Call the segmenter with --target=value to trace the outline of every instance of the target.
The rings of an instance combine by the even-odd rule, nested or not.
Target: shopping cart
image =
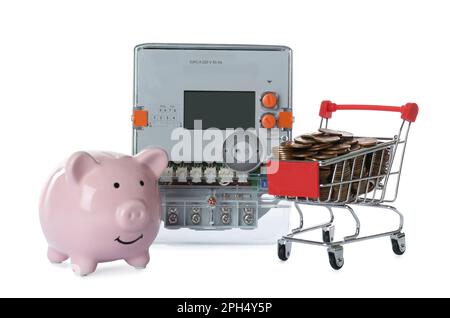
[[[397,197],[404,156],[411,123],[415,121],[418,113],[418,105],[412,102],[400,107],[390,106],[360,105],[337,105],[329,101],[325,101],[321,104],[319,116],[321,116],[320,127],[328,128],[328,121],[336,110],[372,110],[377,111],[400,112],[402,121],[399,133],[392,138],[379,138],[376,145],[333,158],[320,161],[282,161],[274,158],[268,162],[268,193],[281,199],[292,200],[300,218],[299,226],[278,240],[278,257],[285,262],[290,257],[292,242],[308,244],[327,247],[330,265],[337,270],[344,266],[343,245],[370,239],[390,236],[393,252],[398,255],[402,255],[406,250],[405,235],[402,231],[403,225],[403,215],[393,206],[387,204],[394,202]],[[394,230],[360,237],[360,221],[355,211],[356,206],[364,206],[388,210],[397,214],[399,218],[399,226]],[[356,229],[354,233],[338,241],[334,240],[334,218],[333,209],[344,209],[350,213],[356,224]],[[301,205],[321,206],[327,209],[330,215],[328,222],[305,228]],[[322,229],[322,241],[307,240],[296,237],[302,233]],[[329,173],[325,182],[321,182],[323,173]]]

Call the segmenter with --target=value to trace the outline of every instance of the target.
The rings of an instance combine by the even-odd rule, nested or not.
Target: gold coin
[[[302,149],[309,148],[310,146],[310,144],[305,144],[297,143],[293,141],[287,141],[280,144],[282,145],[280,146],[289,148]]]
[[[315,143],[312,139],[306,139],[301,137],[303,136],[299,136],[295,138],[294,137],[294,141],[299,144],[311,145]]]
[[[341,136],[341,133],[339,131],[326,128],[319,128],[318,131],[331,136]]]
[[[338,143],[340,144],[335,144],[327,149],[327,151],[336,151],[347,150],[351,148],[351,145],[344,143]]]
[[[321,154],[323,153],[316,155],[313,157],[319,160],[324,160],[334,158],[338,156],[335,154]]]
[[[306,139],[310,139],[308,140],[314,139],[314,137],[316,137],[323,136],[324,134],[320,132],[312,132],[314,133],[309,133],[303,134],[299,137]]]
[[[332,154],[341,155],[347,153],[348,151],[347,149],[337,150],[329,150],[329,147],[328,149],[322,150],[321,153],[326,154]]]
[[[316,141],[320,143],[332,143],[340,141],[340,137],[336,136],[312,136],[312,138]]]
[[[371,147],[377,144],[377,139],[375,138],[365,137],[361,137],[363,138],[357,138],[358,144],[362,147]]]
[[[332,144],[318,144],[311,146],[308,150],[315,151],[326,149],[332,146]]]
[[[293,157],[297,158],[301,158],[310,157],[316,154],[318,152],[305,152],[303,153],[296,153],[292,155]]]
[[[337,130],[334,130],[326,128],[320,128],[319,131],[328,135],[332,136],[336,136],[348,138],[353,137],[353,134],[349,132]]]
[[[353,144],[350,149],[350,151],[355,151],[361,149],[361,146],[360,145],[356,143],[357,144]]]
[[[357,139],[353,138],[350,138],[352,139],[345,140],[344,144],[353,145],[358,143]]]

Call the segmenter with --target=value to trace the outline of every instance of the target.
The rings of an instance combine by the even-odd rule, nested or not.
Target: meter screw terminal
[[[202,168],[197,166],[195,166],[191,168],[190,174],[193,183],[199,183],[201,182],[202,174]]]
[[[245,224],[248,225],[254,224],[253,223],[254,219],[252,214],[245,214],[243,219]]]
[[[178,180],[178,182],[182,183],[186,183],[187,182],[188,174],[188,168],[184,166],[179,166],[181,167],[178,167],[175,173]]]
[[[200,209],[199,207],[193,207],[192,210],[191,220],[194,225],[196,225],[200,224],[201,220]]]
[[[169,224],[174,225],[172,224],[177,224],[178,222],[177,208],[169,208],[169,212],[168,219]]]
[[[170,214],[169,214],[168,218],[169,224],[177,224],[178,222],[178,218],[177,214],[173,213],[172,213]]]
[[[231,215],[230,217],[229,213],[223,213],[221,217],[221,219],[222,223],[226,225],[230,224],[231,220]]]
[[[196,213],[193,213],[191,217],[191,220],[193,224],[197,225],[201,222],[201,218],[200,214]]]
[[[244,213],[243,220],[246,225],[249,225],[253,224],[254,221],[253,210],[252,208],[244,208]]]
[[[216,182],[217,172],[215,167],[208,167],[204,170],[204,174],[206,183],[210,184]]]
[[[231,222],[230,208],[221,208],[222,215],[221,216],[221,222],[226,225],[230,224]]]

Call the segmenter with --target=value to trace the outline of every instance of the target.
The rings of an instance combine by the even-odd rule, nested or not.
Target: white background
[[[0,296],[216,296],[220,297],[321,296],[450,296],[449,254],[448,247],[450,212],[447,205],[448,197],[449,168],[447,163],[450,72],[450,13],[448,1],[222,1],[17,1],[1,1],[0,8],[0,134],[1,138],[0,191]],[[53,266],[46,260],[46,244],[38,221],[38,199],[42,184],[57,163],[74,151],[84,149],[104,149],[127,153],[131,152],[130,109],[132,104],[133,46],[145,42],[280,44],[290,46],[294,52],[294,83],[295,133],[310,131],[318,126],[318,106],[323,98],[343,103],[371,103],[401,105],[409,101],[417,102],[421,108],[411,133],[399,198],[395,203],[406,215],[407,251],[401,258],[393,255],[388,238],[345,246],[345,267],[337,272],[330,269],[324,248],[295,245],[289,262],[281,263],[275,254],[275,246],[152,246],[151,263],[145,271],[137,271],[120,262],[100,265],[96,273],[85,278],[75,277],[67,265]],[[374,115],[345,113],[335,117],[343,120],[337,128],[358,132],[371,126],[377,134],[392,135],[400,121],[397,114]],[[383,219],[369,210],[365,230],[375,229]],[[394,219],[386,219],[386,225],[393,225]],[[349,219],[341,218],[346,225]]]

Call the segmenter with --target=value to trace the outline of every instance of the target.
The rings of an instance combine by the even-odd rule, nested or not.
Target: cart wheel
[[[330,226],[328,227],[322,228],[322,234],[323,242],[329,243],[333,241],[334,239],[334,231],[335,227],[334,226]]]
[[[332,268],[336,270],[338,270],[342,268],[344,264],[343,251],[343,247],[339,245],[335,246],[328,248],[328,252],[329,262]]]
[[[403,233],[396,233],[398,234],[393,234],[390,236],[391,240],[392,247],[393,251],[396,255],[402,255],[406,251],[405,234]]]
[[[290,256],[292,243],[283,239],[279,239],[281,240],[278,240],[278,255],[279,259],[283,261],[287,261],[289,257]]]

